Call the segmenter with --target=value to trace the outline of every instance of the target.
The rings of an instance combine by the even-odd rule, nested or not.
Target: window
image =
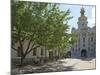
[[[72,48],[72,51],[74,51],[74,48]]]
[[[93,47],[93,44],[91,44],[91,47]]]
[[[93,36],[94,34],[92,31],[91,35]]]
[[[80,48],[77,50],[80,51]]]
[[[93,51],[93,48],[91,48],[91,51]]]
[[[90,42],[90,38],[88,38],[88,42]]]
[[[41,55],[43,55],[43,48],[41,48]]]
[[[34,49],[33,52],[33,56],[36,56],[36,51],[38,50]]]
[[[85,47],[85,44],[83,44],[83,47]]]
[[[93,37],[91,37],[91,42],[93,42]]]
[[[85,38],[83,38],[83,42],[85,42]]]

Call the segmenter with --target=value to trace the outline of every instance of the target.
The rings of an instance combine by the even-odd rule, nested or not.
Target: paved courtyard
[[[95,59],[91,59],[87,58],[89,59],[82,59],[84,60],[80,59],[69,59],[59,60],[63,62],[62,65],[66,67],[68,66],[72,67],[72,70],[78,70],[91,69],[95,69],[96,65]]]
[[[91,59],[89,58],[82,60],[84,59],[78,59],[66,58],[68,59],[63,59],[56,61],[47,63],[43,65],[39,66],[33,66],[29,65],[25,66],[24,67],[19,69],[19,68],[14,69],[13,68],[12,73],[37,73],[46,72],[50,72],[65,71],[80,70],[93,69],[97,68],[95,67],[96,63],[95,65],[95,59]]]

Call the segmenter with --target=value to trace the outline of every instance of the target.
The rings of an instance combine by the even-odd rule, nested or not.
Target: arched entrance
[[[87,52],[84,48],[81,52],[81,57],[87,57]]]
[[[71,52],[69,50],[67,53],[67,57],[71,57]]]

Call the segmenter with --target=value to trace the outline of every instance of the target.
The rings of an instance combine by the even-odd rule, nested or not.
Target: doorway
[[[81,52],[81,57],[85,57],[86,59],[87,55],[87,52],[84,48]]]
[[[53,59],[53,51],[50,51],[49,54],[49,60],[52,61]]]

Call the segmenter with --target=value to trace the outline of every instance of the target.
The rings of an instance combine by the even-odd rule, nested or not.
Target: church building
[[[75,58],[73,57],[77,58],[84,57],[95,57],[96,53],[96,28],[95,24],[94,27],[90,28],[89,26],[88,28],[88,23],[87,19],[88,19],[85,15],[85,9],[82,7],[80,11],[80,17],[78,19],[78,23],[77,21],[78,28],[77,29],[73,27],[71,31],[73,34],[73,31],[76,35],[77,40],[76,41],[71,47],[70,51],[71,53],[71,57]]]

